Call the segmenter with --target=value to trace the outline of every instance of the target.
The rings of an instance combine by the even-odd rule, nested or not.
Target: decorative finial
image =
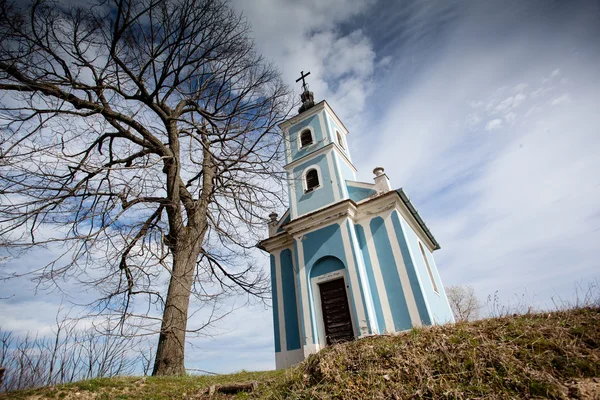
[[[374,168],[373,172],[376,177],[380,176],[384,174],[384,168],[379,166]]]
[[[299,114],[306,110],[314,106],[314,97],[313,93],[309,89],[308,85],[304,79],[309,75],[310,75],[310,71],[305,74],[304,75],[304,71],[301,71],[301,76],[295,81],[298,82],[302,79],[302,85],[303,91],[301,95],[302,104],[299,110]]]
[[[273,212],[269,214],[270,221],[272,222],[276,222],[277,220],[278,214],[274,212]]]

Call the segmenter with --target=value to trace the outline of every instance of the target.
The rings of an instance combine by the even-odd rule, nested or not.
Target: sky
[[[303,70],[312,72],[307,80],[318,102],[325,98],[349,129],[347,140],[360,181],[372,182],[372,168],[382,165],[395,188],[403,187],[442,247],[434,256],[445,285],[470,284],[483,302],[495,293],[508,305],[524,300],[535,308],[551,308],[554,301],[572,299],[577,286],[585,287],[591,282],[600,282],[600,264],[595,250],[600,240],[600,34],[600,1],[506,0],[482,1],[454,0],[402,1],[350,0],[233,0],[232,6],[248,18],[258,51],[280,69],[284,80],[300,92],[295,80]],[[274,369],[274,354],[271,310],[260,304],[239,308],[213,328],[214,337],[190,339],[185,366],[217,372]],[[0,284],[0,292],[13,296],[0,307],[0,325],[9,330],[49,332],[61,298],[60,292],[34,291],[30,282],[14,282]],[[36,253],[19,261],[25,264],[45,255]],[[267,255],[261,257],[267,269]]]

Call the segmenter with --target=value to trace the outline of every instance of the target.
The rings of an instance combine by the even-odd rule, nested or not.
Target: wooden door
[[[323,317],[324,322],[327,345],[346,341],[350,341],[354,339],[354,335],[344,280],[344,278],[334,280],[319,284]]]

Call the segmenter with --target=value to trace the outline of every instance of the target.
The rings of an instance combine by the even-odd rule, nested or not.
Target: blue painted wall
[[[380,266],[384,284],[390,305],[390,309],[394,323],[394,327],[397,331],[410,329],[412,326],[403,288],[401,283],[390,242],[388,233],[384,224],[384,220],[380,217],[375,217],[370,222],[370,227],[374,242],[378,259]]]
[[[320,259],[327,256],[332,256],[338,258],[347,268],[348,264],[345,253],[345,250],[339,224],[333,224],[306,234],[302,243],[304,252],[306,278],[310,285],[311,270],[315,263]],[[354,299],[352,284],[348,278],[347,282],[349,294],[351,301],[350,307],[354,317],[354,321],[358,321],[355,305],[359,299]],[[314,314],[311,309],[311,316],[313,320],[313,337],[318,338],[317,334]],[[314,294],[311,293],[310,302],[314,299]]]
[[[274,336],[275,353],[281,351],[280,340],[279,323],[278,308],[277,306],[278,302],[278,297],[276,279],[276,272],[275,257],[272,255],[270,256],[271,274],[272,303],[273,314]]]
[[[349,196],[349,198],[356,202],[358,202],[376,194],[376,191],[372,189],[363,188],[363,187],[352,186],[352,184],[348,183],[347,184],[347,188]]]
[[[355,225],[354,227],[362,257],[364,262],[371,293],[373,303],[380,332],[377,333],[383,333],[385,326],[385,322],[380,299],[376,284],[369,252],[367,247],[364,229],[361,225]]]
[[[432,255],[424,244],[425,256],[429,255],[428,259],[439,293],[435,293],[420,249],[418,243],[418,238],[416,234],[404,220],[399,215],[397,211],[394,211],[391,216],[397,233],[398,231],[397,225],[401,226],[402,231],[406,237],[409,246],[414,257],[414,264],[420,276],[423,291],[422,292],[427,298],[431,314],[435,322],[439,324],[452,321],[452,313],[446,298],[442,289],[442,283],[434,263]]]
[[[398,242],[404,262],[411,287],[421,322],[426,325],[431,325],[432,323],[428,313],[423,291],[421,289],[415,268],[415,263],[411,256],[408,246],[409,246],[405,239],[404,234],[397,211],[394,211],[391,215],[392,222],[396,234],[396,238]],[[416,253],[413,253],[416,258]]]
[[[281,262],[281,274],[283,298],[284,310],[284,315],[286,338],[286,346],[287,350],[295,350],[300,348],[300,331],[298,317],[296,298],[293,263],[291,250],[286,249],[281,252],[280,258]]]
[[[293,169],[293,173],[295,178],[296,208],[297,216],[300,216],[330,204],[334,202],[335,200],[332,182],[332,175],[328,165],[326,155],[323,154],[309,160]],[[318,165],[320,169],[321,188],[308,193],[304,193],[302,178],[303,172],[308,166]]]
[[[331,256],[326,256],[321,258],[315,263],[311,269],[310,276],[312,278],[326,274],[332,272],[339,270],[346,268],[345,267],[341,260],[335,257]]]

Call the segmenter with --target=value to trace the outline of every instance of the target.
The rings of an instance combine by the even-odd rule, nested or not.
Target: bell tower
[[[302,80],[302,92],[301,97],[302,103],[299,109],[299,114],[280,125],[284,133],[286,149],[286,164],[285,168],[288,178],[289,192],[290,218],[294,219],[345,199],[349,198],[346,180],[354,181],[356,177],[356,169],[352,163],[346,139],[348,131],[331,107],[324,101],[315,104],[313,91],[310,91],[305,79],[309,74],[302,71],[301,76],[297,81]]]

